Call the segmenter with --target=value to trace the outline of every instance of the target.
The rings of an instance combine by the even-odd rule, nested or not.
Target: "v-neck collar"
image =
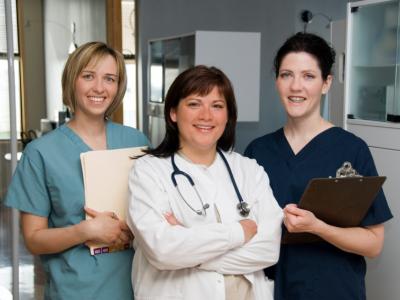
[[[82,152],[92,151],[93,150],[90,146],[85,143],[81,137],[66,124],[63,124],[63,125],[59,127],[59,130],[65,134],[81,151]],[[110,150],[109,130],[110,122],[106,120],[106,148]]]
[[[286,161],[294,163],[294,162],[303,160],[306,157],[313,154],[316,148],[320,148],[323,144],[323,140],[329,138],[338,128],[334,126],[325,130],[318,134],[312,139],[296,154],[295,154],[288,141],[284,133],[284,129],[280,128],[277,132],[277,143],[281,153],[284,157]]]

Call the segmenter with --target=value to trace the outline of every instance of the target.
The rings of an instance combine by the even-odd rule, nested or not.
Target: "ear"
[[[170,117],[172,121],[176,123],[176,109],[174,108],[173,107],[170,111]]]
[[[333,78],[332,75],[328,75],[327,78],[323,84],[322,90],[322,94],[326,94],[329,90],[332,83]]]

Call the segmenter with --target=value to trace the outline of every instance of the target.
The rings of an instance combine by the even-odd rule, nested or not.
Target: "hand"
[[[172,212],[168,212],[164,213],[164,216],[167,221],[169,224],[174,226],[177,225],[183,226],[182,223],[179,222],[176,218]]]
[[[242,227],[244,232],[245,242],[246,243],[252,239],[257,232],[257,225],[253,220],[247,219],[246,219],[239,221],[239,222]]]
[[[289,232],[297,233],[304,232],[314,233],[322,221],[320,220],[310,211],[298,208],[296,204],[289,204],[283,209],[284,215],[284,223],[286,227]]]
[[[87,236],[88,240],[102,243],[111,244],[117,244],[122,243],[125,241],[130,241],[129,237],[128,228],[125,223],[119,220],[115,213],[111,212],[99,212],[89,208],[85,207],[85,211],[92,219],[84,221],[85,227],[85,232]]]
[[[120,221],[121,233],[119,237],[119,238],[121,241],[121,243],[126,244],[132,242],[134,238],[134,236],[132,232],[125,222],[121,220]]]

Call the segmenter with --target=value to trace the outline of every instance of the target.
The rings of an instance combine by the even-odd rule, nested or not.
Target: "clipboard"
[[[350,176],[352,177],[330,178],[316,178],[311,180],[301,198],[298,207],[313,212],[315,216],[330,225],[341,227],[352,227],[359,226],[376,197],[386,179],[386,176],[372,176],[368,177],[358,176]],[[281,239],[283,244],[303,243],[321,241],[321,237],[308,233],[290,233],[286,231]]]
[[[83,176],[85,200],[85,205],[99,212],[108,211],[114,212],[120,220],[125,220],[127,211],[128,201],[128,179],[130,171],[135,161],[134,157],[145,154],[142,151],[148,147],[132,147],[119,149],[92,151],[81,153],[80,157]],[[121,244],[109,245],[90,242],[86,243],[89,248],[91,255],[95,255],[100,254],[123,250],[131,247],[131,244]],[[92,218],[86,214],[86,219]]]

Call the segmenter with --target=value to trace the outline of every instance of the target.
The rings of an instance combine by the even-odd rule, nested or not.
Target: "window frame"
[[[23,50],[21,46],[22,44],[21,42],[23,34],[21,30],[22,10],[22,1],[18,0],[12,0],[15,1],[16,17],[16,38],[17,49],[18,50],[14,49],[14,65],[18,65],[18,78],[16,75],[16,88],[19,87],[15,94],[20,96],[17,98],[16,96],[17,113],[20,112],[17,116],[17,134],[19,139],[21,132],[25,130],[26,119],[25,117],[24,94],[23,68]],[[11,136],[11,131],[0,131],[0,141],[6,140],[10,140]],[[0,51],[0,60],[8,61],[7,52]],[[9,103],[9,97],[8,100]],[[8,129],[11,130],[11,128]]]

